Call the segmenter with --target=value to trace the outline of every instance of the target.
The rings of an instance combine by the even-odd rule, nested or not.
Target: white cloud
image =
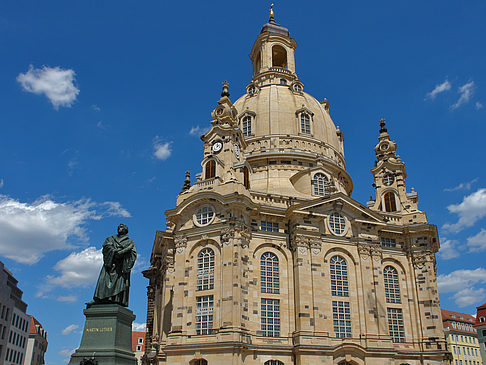
[[[104,130],[106,129],[106,127],[101,120],[99,121],[98,121],[96,125],[97,127],[98,128]]]
[[[460,307],[464,307],[472,305],[477,305],[482,302],[485,297],[485,292],[484,288],[465,288],[453,295],[456,304]]]
[[[478,110],[483,108],[483,104],[479,102],[476,102],[475,105],[476,109]]]
[[[46,196],[42,197],[31,203],[21,202],[5,195],[0,195],[0,248],[0,255],[21,263],[33,264],[39,261],[46,252],[72,248],[79,243],[87,244],[87,236],[85,226],[89,220],[98,220],[108,216],[121,216],[126,217],[129,213],[114,202],[95,203],[88,199],[84,199],[73,202],[57,202]]]
[[[77,297],[72,295],[68,295],[66,296],[59,296],[57,299],[58,301],[63,302],[75,302],[77,299]]]
[[[52,68],[45,66],[41,68],[35,68],[31,65],[25,74],[21,73],[17,76],[17,80],[25,91],[37,94],[44,94],[50,101],[56,110],[61,106],[70,107],[74,102],[80,91],[75,85],[75,72],[70,69],[62,69],[59,67]]]
[[[469,247],[469,251],[472,252],[477,252],[486,251],[486,229],[482,228],[480,232],[475,235],[468,238],[467,239],[467,246]]]
[[[190,135],[198,135],[198,136],[206,133],[209,129],[210,128],[203,128],[198,125],[192,127],[189,132]]]
[[[433,99],[440,93],[447,91],[451,89],[451,83],[446,79],[443,83],[436,85],[434,89],[430,92],[426,94],[425,100],[432,99]]]
[[[3,188],[4,184],[4,179],[2,179],[4,178],[0,179],[0,188]]]
[[[451,192],[461,190],[469,190],[473,187],[471,186],[480,179],[476,178],[468,182],[461,183],[458,185],[452,188],[445,188],[444,191],[447,192]]]
[[[132,331],[146,332],[146,323],[135,323],[135,321],[132,325]]]
[[[158,136],[156,136],[153,143],[154,153],[153,153],[156,158],[161,160],[165,160],[170,157],[171,153],[172,153],[171,146],[171,142],[161,143]]]
[[[93,110],[98,112],[101,111],[101,108],[95,104],[91,105],[91,107]]]
[[[72,332],[78,328],[79,328],[79,326],[74,324],[71,324],[62,330],[62,335],[68,335],[72,333]]]
[[[451,106],[451,109],[456,109],[469,101],[472,96],[474,92],[474,81],[471,81],[459,87],[458,90],[460,96],[457,102]]]
[[[92,286],[97,280],[103,261],[101,249],[98,250],[94,247],[89,247],[79,252],[74,252],[55,264],[54,269],[59,272],[59,276],[47,276],[47,285],[42,288],[44,292],[50,290],[55,286],[60,286],[64,288],[85,287]]]
[[[59,350],[58,354],[64,357],[69,357],[74,353],[76,349],[64,349],[60,351]]]
[[[459,216],[459,220],[453,224],[448,223],[443,226],[444,229],[455,232],[459,232],[465,228],[473,226],[478,220],[486,216],[486,188],[482,188],[477,191],[469,195],[464,197],[463,201],[459,204],[449,205],[447,208],[449,212],[457,214]]]
[[[441,274],[437,276],[437,282],[438,288],[440,293],[444,293],[457,292],[465,288],[469,287],[473,287],[474,284],[480,283],[485,284],[486,282],[486,269],[480,267],[476,269],[472,270],[457,270],[452,272],[448,274]]]
[[[460,255],[457,249],[457,244],[459,243],[455,240],[450,240],[446,239],[440,244],[440,249],[438,254],[441,259],[448,260],[454,258],[461,256]]]

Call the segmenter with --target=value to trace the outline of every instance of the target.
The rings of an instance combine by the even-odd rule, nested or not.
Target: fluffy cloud
[[[473,187],[471,186],[480,179],[476,178],[468,182],[461,183],[458,185],[452,188],[445,188],[444,191],[447,192],[451,192],[461,190],[469,190]]]
[[[69,357],[74,353],[76,349],[64,349],[60,351],[59,350],[58,354],[64,357]]]
[[[201,135],[205,133],[210,129],[208,128],[203,128],[198,125],[192,127],[189,132],[190,135]]]
[[[458,92],[460,96],[456,103],[451,106],[451,109],[456,109],[469,101],[473,94],[475,85],[474,86],[474,81],[471,81],[463,85],[458,88]]]
[[[476,284],[486,284],[486,269],[482,268],[478,268],[474,270],[457,270],[447,274],[442,274],[437,277],[437,283],[440,294],[451,293],[455,293],[453,297],[457,305],[462,307],[476,303],[482,300],[484,296],[484,289],[475,287]]]
[[[476,109],[478,110],[483,108],[483,104],[480,102],[476,102],[475,105]]]
[[[146,323],[135,323],[135,321],[132,325],[132,331],[146,332]]]
[[[57,299],[57,301],[64,302],[75,302],[77,299],[77,297],[72,295],[67,295],[65,296],[59,296]]]
[[[443,83],[436,85],[434,89],[430,92],[426,94],[425,100],[432,99],[433,99],[439,94],[443,92],[447,91],[451,89],[451,83],[446,79]]]
[[[98,250],[94,247],[89,247],[79,252],[74,252],[58,262],[53,268],[60,273],[56,276],[48,276],[47,281],[50,286],[60,286],[65,288],[84,287],[92,286],[97,280],[103,261],[101,249]]]
[[[153,153],[156,158],[161,160],[165,160],[170,157],[171,153],[172,153],[171,146],[171,142],[162,143],[157,135],[154,139],[153,145],[154,151]]]
[[[74,324],[71,324],[62,330],[62,335],[68,335],[72,333],[72,332],[78,328],[79,328],[79,326]]]
[[[113,202],[96,203],[86,199],[73,202],[57,202],[48,197],[42,197],[31,203],[21,202],[5,195],[0,195],[0,248],[0,255],[21,263],[33,264],[39,261],[46,252],[57,250],[72,248],[78,243],[86,243],[87,239],[85,225],[90,220],[98,220],[107,216],[119,216],[126,217],[130,214],[119,205],[119,203]]]
[[[477,305],[482,302],[485,297],[485,292],[484,288],[464,288],[458,292],[453,296],[455,303],[460,307],[464,307],[472,305]]]
[[[477,252],[486,251],[486,229],[482,228],[480,232],[477,234],[468,238],[467,241],[467,245],[468,247],[470,252]]]
[[[4,179],[2,179],[4,178],[0,179],[0,187],[1,189],[4,185]]]
[[[465,228],[473,226],[478,220],[486,216],[486,189],[483,188],[469,195],[464,197],[463,201],[459,204],[449,205],[447,208],[450,212],[458,215],[459,219],[456,223],[452,224],[448,223],[443,226],[444,229],[455,232],[459,232]]]
[[[441,259],[447,260],[455,258],[460,256],[460,255],[457,249],[458,242],[456,240],[452,240],[444,239],[440,245],[440,249],[438,254]]]
[[[37,94],[44,94],[50,101],[56,110],[61,106],[70,107],[74,102],[80,91],[75,85],[75,72],[70,69],[65,70],[58,67],[51,68],[46,66],[39,68],[35,68],[31,65],[26,73],[21,73],[17,76],[17,80],[25,91]]]

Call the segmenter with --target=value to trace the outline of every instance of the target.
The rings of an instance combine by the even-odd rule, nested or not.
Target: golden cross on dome
[[[272,2],[270,9],[270,18],[274,18],[274,13],[273,8],[274,4]]]

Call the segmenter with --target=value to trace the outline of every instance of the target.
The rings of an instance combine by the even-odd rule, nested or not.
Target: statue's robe
[[[121,236],[115,235],[105,239],[102,250],[104,263],[99,276],[94,295],[94,299],[95,303],[115,303],[126,307],[128,306],[130,279],[130,272],[137,258],[135,242],[126,235]]]

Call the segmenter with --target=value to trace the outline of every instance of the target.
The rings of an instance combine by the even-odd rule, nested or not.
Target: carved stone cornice
[[[177,254],[181,254],[184,252],[187,245],[187,237],[183,236],[177,236],[173,238],[175,239],[174,240],[176,251]]]
[[[419,268],[420,269],[424,267],[427,263],[434,263],[435,265],[435,258],[433,253],[426,251],[421,251],[419,252],[412,252],[412,261],[415,268]]]
[[[220,238],[221,244],[223,246],[229,245],[234,243],[235,233],[235,229],[229,227],[222,230]]]
[[[291,238],[290,246],[292,250],[297,252],[303,255],[307,254],[307,251],[310,250],[314,256],[321,252],[322,242],[316,237],[310,236],[306,236],[299,234],[294,234]]]

